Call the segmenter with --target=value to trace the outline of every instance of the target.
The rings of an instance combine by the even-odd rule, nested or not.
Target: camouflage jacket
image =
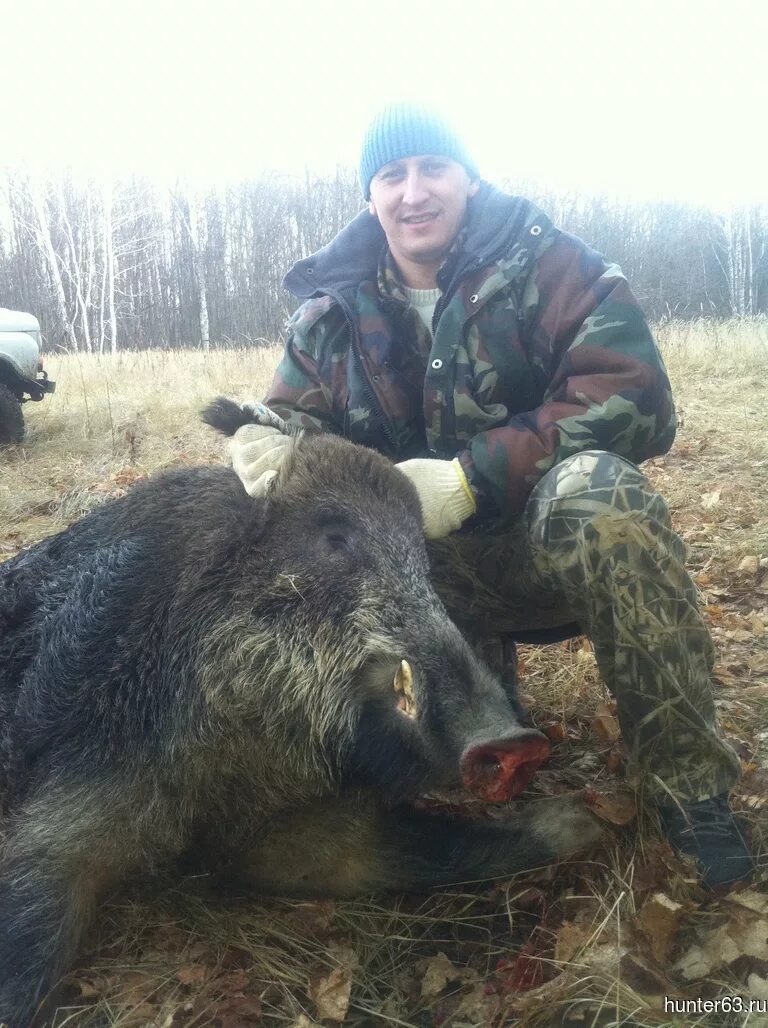
[[[363,210],[326,248],[294,265],[283,284],[304,302],[291,319],[285,352],[265,402],[292,424],[336,432],[398,460],[414,456],[459,457],[478,500],[478,517],[512,518],[519,513],[537,480],[558,462],[576,452],[594,448],[612,451],[635,462],[668,451],[675,435],[675,417],[669,383],[662,359],[640,308],[619,268],[572,236],[556,229],[535,205],[484,184],[470,202],[460,244],[449,256],[437,276],[442,295],[435,311],[430,353],[418,352],[412,307],[380,292],[379,264],[387,243],[377,220]]]

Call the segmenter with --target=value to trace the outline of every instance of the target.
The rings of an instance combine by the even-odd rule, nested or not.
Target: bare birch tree
[[[719,218],[718,225],[720,240],[714,244],[714,251],[725,281],[729,313],[738,317],[753,316],[759,312],[760,277],[766,242],[764,234],[755,231],[760,225],[759,212],[752,208],[744,207],[731,210]]]
[[[73,350],[78,351],[79,347],[73,324],[68,314],[66,297],[63,284],[57,255],[53,245],[46,207],[46,201],[41,183],[32,179],[29,182],[29,194],[37,219],[37,234],[40,245],[47,258],[49,272],[54,288],[54,293],[57,304],[59,321],[63,328],[65,337]]]
[[[201,195],[195,187],[189,186],[185,189],[186,197],[186,208],[174,197],[177,208],[187,232],[191,246],[199,309],[199,325],[201,345],[206,352],[210,349],[210,338],[205,260],[204,252],[206,231],[205,213]]]
[[[89,320],[90,316],[89,303],[87,297],[90,291],[90,280],[92,273],[91,262],[87,260],[84,268],[82,248],[77,245],[67,209],[67,203],[61,183],[58,194],[60,214],[68,250],[69,263],[62,262],[74,289],[79,313],[82,336],[88,353],[92,353],[92,346]]]
[[[105,325],[109,324],[109,338],[110,350],[113,354],[117,352],[118,345],[115,297],[116,263],[113,230],[113,207],[114,197],[113,182],[107,181],[102,188],[103,222],[103,269],[102,278],[100,340],[100,352],[103,352],[106,334]]]

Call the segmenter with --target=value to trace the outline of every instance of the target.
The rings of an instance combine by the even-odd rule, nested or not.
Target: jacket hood
[[[339,296],[356,291],[360,282],[376,280],[380,254],[387,241],[379,221],[364,209],[327,245],[312,255],[297,262],[283,280],[283,286],[302,300],[324,294]],[[507,255],[514,244],[519,241],[524,227],[535,223],[542,228],[537,240],[543,240],[552,226],[550,220],[530,201],[507,194],[486,182],[481,182],[478,193],[467,202],[466,239],[451,268],[451,281],[460,278],[471,269],[479,268]]]

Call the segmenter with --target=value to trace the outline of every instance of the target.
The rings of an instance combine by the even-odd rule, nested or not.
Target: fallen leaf
[[[103,994],[103,987],[98,987],[94,982],[83,979],[75,979],[72,983],[80,989],[80,998],[85,999],[92,999],[97,998]]]
[[[733,963],[741,957],[746,956],[768,961],[768,920],[764,914],[755,913],[743,905],[741,909],[731,910],[728,922],[704,934],[700,942],[691,947],[674,965],[674,970],[679,972],[688,981],[704,979],[711,975],[713,971]]]
[[[619,965],[628,952],[626,946],[615,941],[600,944],[589,948],[584,955],[584,962],[591,970],[609,976],[613,981],[620,980]]]
[[[340,1022],[345,1021],[350,1001],[353,968],[357,966],[358,960],[356,953],[350,947],[336,946],[330,950],[339,964],[327,975],[314,976],[310,979],[309,994],[315,1004],[318,1020],[327,1019]]]
[[[215,985],[218,990],[225,994],[239,992],[245,989],[250,982],[251,976],[244,970],[234,970],[223,973],[216,978]]]
[[[239,994],[227,998],[216,1007],[217,1021],[221,1022],[222,1028],[238,1028],[244,1022],[257,1022],[261,1020],[263,1013],[261,1001],[256,995],[249,995]]]
[[[766,626],[763,620],[758,615],[753,613],[749,616],[748,621],[754,635],[760,637],[765,634]]]
[[[593,649],[589,646],[583,646],[576,651],[576,658],[579,663],[594,663],[595,659]]]
[[[741,680],[737,676],[730,672],[726,666],[721,664],[716,664],[712,671],[713,677],[723,685],[733,685],[738,684]]]
[[[759,976],[753,973],[748,975],[747,982],[749,997],[753,999],[768,1001],[768,979]]]
[[[750,890],[745,890],[744,892],[738,893],[734,893],[726,897],[727,901],[759,914],[768,915],[768,895]]]
[[[637,815],[635,795],[631,792],[603,793],[596,790],[588,790],[585,794],[585,801],[590,810],[598,817],[610,823],[621,826],[629,824],[635,820]]]
[[[562,999],[573,982],[573,972],[568,968],[550,980],[535,988],[512,996],[505,996],[503,1002],[503,1011],[505,1016],[503,1021],[493,1020],[486,1023],[490,1024],[501,1024],[506,1025],[518,1022],[511,1020],[511,1015],[527,1011],[537,1014],[541,1011],[553,1006],[557,1001]],[[579,1012],[586,1008],[584,1004],[579,1003]],[[487,1022],[481,1021],[477,1024],[483,1025]]]
[[[525,945],[520,953],[512,959],[506,960],[502,959],[498,961],[493,985],[499,996],[506,996],[512,993],[522,992],[536,988],[543,983],[546,961],[537,953],[534,945],[530,943]]]
[[[742,559],[737,568],[738,572],[745,575],[757,575],[760,568],[760,561],[758,555],[747,555]]]
[[[725,614],[725,610],[722,605],[716,604],[705,604],[703,610],[712,620],[719,620],[723,618]]]
[[[637,954],[626,953],[620,961],[618,978],[633,990],[633,992],[644,997],[645,1001],[653,1003],[660,1011],[664,1013],[663,997],[669,997],[675,993],[675,989],[671,982],[664,977],[656,967],[647,965]]]
[[[555,722],[543,726],[542,730],[549,740],[555,744],[562,742],[566,738],[567,734],[565,726],[561,723]]]
[[[592,727],[594,732],[602,741],[611,745],[615,744],[621,736],[621,731],[618,720],[614,715],[612,707],[608,704],[604,703],[600,703],[597,707],[595,715],[592,721]]]
[[[155,993],[159,984],[156,978],[147,972],[138,971],[123,973],[119,979],[119,993],[120,1001],[126,1006],[131,1006],[135,1007],[150,999]]]
[[[211,945],[203,940],[199,940],[192,945],[187,952],[187,955],[191,961],[197,961],[204,957],[213,957],[213,951]]]
[[[568,921],[564,921],[558,931],[555,943],[554,958],[556,963],[568,964],[579,950],[583,948],[595,933],[593,927],[589,924],[581,924]]]
[[[615,775],[621,768],[624,762],[624,758],[619,750],[613,747],[608,753],[605,758],[606,768],[609,773]]]
[[[298,905],[291,911],[291,919],[313,933],[319,933],[326,932],[330,927],[336,915],[336,905],[334,900],[307,901]]]
[[[451,1020],[452,1024],[465,1023],[476,1025],[490,1025],[498,1023],[500,1008],[500,1001],[498,995],[487,990],[485,983],[477,983],[465,994],[461,998],[459,1003],[453,1012]]]
[[[455,974],[455,968],[444,953],[440,953],[435,957],[429,960],[425,968],[421,986],[421,998],[432,998],[442,992],[449,980],[454,980]]]
[[[638,925],[649,941],[654,958],[662,964],[669,962],[684,911],[683,905],[673,900],[662,892],[657,892],[646,901],[637,916]]]
[[[175,976],[179,982],[184,985],[191,985],[198,984],[206,978],[209,970],[205,965],[197,963],[191,963],[180,967]]]
[[[421,987],[421,996],[425,999],[430,999],[435,997],[443,991],[448,983],[466,978],[467,974],[467,969],[456,968],[444,953],[440,952],[434,957],[429,959],[421,965],[424,969]]]
[[[648,895],[664,890],[670,880],[686,873],[686,867],[681,858],[665,839],[648,839],[643,847],[643,852],[636,861],[633,882],[635,895]]]
[[[726,631],[724,634],[727,639],[736,642],[751,642],[755,633],[751,631],[743,628],[739,628],[732,631]]]
[[[352,976],[349,968],[340,967],[335,969],[327,976],[310,983],[309,992],[315,1005],[318,1018],[341,1022],[345,1020],[348,1011],[351,993]]]

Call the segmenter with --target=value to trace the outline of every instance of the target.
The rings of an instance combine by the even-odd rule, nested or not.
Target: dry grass
[[[55,393],[39,404],[28,403],[24,409],[28,429],[24,444],[0,454],[0,530],[15,529],[23,545],[67,524],[105,498],[119,473],[146,474],[182,461],[207,462],[221,458],[225,448],[198,419],[199,409],[216,394],[227,393],[244,397],[261,396],[269,381],[279,353],[277,346],[251,350],[222,349],[211,352],[207,359],[200,351],[150,351],[118,354],[115,358],[80,355],[49,355],[46,368],[57,384]]]
[[[536,873],[481,891],[336,903],[220,901],[173,880],[137,883],[106,907],[94,950],[70,978],[56,1023],[75,1026],[184,1025],[312,1025],[323,982],[352,987],[346,1023],[357,1025],[443,1026],[498,1025],[742,1025],[746,1020],[717,1015],[675,1020],[664,1014],[662,996],[758,995],[768,963],[728,962],[687,986],[669,966],[703,933],[736,916],[726,901],[708,901],[651,828],[638,835],[634,826],[617,830],[594,860]],[[745,776],[735,798],[753,823],[758,841],[766,836],[766,742],[768,735],[768,514],[765,504],[768,473],[768,329],[765,321],[750,323],[665,324],[658,331],[675,387],[682,424],[673,452],[646,466],[672,507],[674,522],[689,546],[691,564],[719,650],[717,700],[724,723],[743,759]],[[48,366],[58,391],[41,405],[27,405],[28,435],[24,445],[0,454],[0,558],[61,528],[140,476],[171,464],[222,460],[223,446],[197,419],[198,408],[219,392],[245,397],[264,394],[279,349],[124,354],[115,358],[49,357]],[[558,742],[553,760],[539,777],[537,792],[588,786],[613,800],[621,791],[621,752],[592,727],[597,705],[605,700],[588,644],[577,643],[526,650],[523,686],[540,722]],[[662,956],[638,913],[659,890],[682,905]],[[441,989],[433,983],[442,952],[456,972]]]
[[[725,321],[703,318],[695,321],[667,320],[657,326],[655,333],[673,376],[677,372],[684,375],[694,371],[721,376],[739,375],[751,370],[764,371],[768,365],[768,316],[749,319],[736,319]]]

